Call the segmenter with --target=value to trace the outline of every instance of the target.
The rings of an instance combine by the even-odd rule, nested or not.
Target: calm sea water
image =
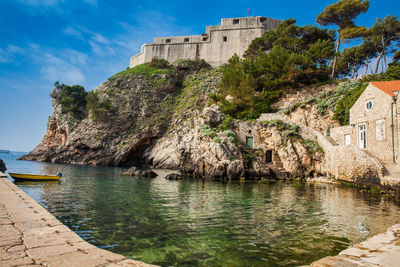
[[[97,246],[144,262],[168,266],[293,266],[306,264],[328,255],[334,255],[349,246],[377,233],[385,231],[389,226],[400,222],[400,205],[381,196],[363,193],[356,189],[322,184],[281,183],[267,184],[244,183],[234,182],[230,183],[195,181],[169,181],[161,177],[151,179],[119,176],[120,168],[79,166],[21,161],[15,160],[21,153],[0,154],[9,171],[54,174],[61,171],[64,175],[64,182],[29,182],[17,183],[25,192],[45,207],[61,221],[89,242]]]

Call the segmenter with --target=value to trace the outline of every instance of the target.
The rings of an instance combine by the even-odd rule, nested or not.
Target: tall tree
[[[370,43],[365,42],[359,46],[352,47],[343,49],[343,50],[337,62],[337,70],[338,74],[345,76],[350,75],[352,79],[358,77],[358,71],[361,67],[365,66],[366,70],[364,73],[365,75],[368,68],[369,62],[370,59],[376,57],[376,52]]]
[[[369,7],[369,0],[342,0],[326,7],[323,12],[318,15],[316,21],[319,24],[323,26],[335,25],[339,28],[337,29],[338,37],[335,44],[335,54],[333,60],[332,67],[331,78],[333,78],[335,74],[336,65],[339,52],[339,47],[343,40],[355,38],[359,37],[364,35],[366,31],[365,27],[357,27],[354,22],[355,18],[362,13],[367,11]]]
[[[393,53],[393,62],[397,62],[400,61],[400,50],[399,50]]]
[[[399,44],[400,40],[400,22],[397,17],[390,15],[382,19],[378,18],[376,22],[369,30],[369,35],[367,40],[373,44],[379,52],[375,68],[375,74],[378,70],[379,64],[382,59],[384,60],[385,69],[387,70],[387,64],[386,55],[392,53],[396,51],[394,44]]]

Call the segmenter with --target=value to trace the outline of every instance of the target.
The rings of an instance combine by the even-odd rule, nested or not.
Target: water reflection
[[[349,244],[358,242],[368,236],[384,231],[391,225],[399,221],[400,209],[398,205],[377,195],[368,195],[355,189],[326,185],[282,183],[267,184],[230,183],[195,181],[168,181],[161,177],[152,180],[119,176],[120,168],[77,166],[24,162],[15,162],[9,158],[10,165],[22,172],[22,168],[30,172],[55,173],[61,170],[65,174],[63,183],[18,183],[20,187],[44,206],[64,223],[88,241],[100,247],[150,263],[179,266],[294,266],[309,263],[326,255],[333,255],[346,248]]]

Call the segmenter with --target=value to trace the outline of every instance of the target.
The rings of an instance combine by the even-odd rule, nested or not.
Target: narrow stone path
[[[2,177],[0,172],[0,267],[19,266],[64,266],[68,267],[105,266],[116,267],[121,266],[128,267],[144,267],[155,266],[146,264],[142,262],[131,260],[121,255],[110,252],[96,247],[86,242],[59,221],[44,208],[11,182],[7,177]]]

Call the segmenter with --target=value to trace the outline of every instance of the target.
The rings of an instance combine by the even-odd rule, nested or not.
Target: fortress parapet
[[[130,58],[130,67],[149,62],[154,58],[162,58],[172,63],[177,60],[182,59],[197,60],[201,58],[213,66],[217,67],[227,62],[230,57],[235,53],[242,56],[253,39],[260,36],[267,31],[275,28],[281,22],[280,20],[259,16],[254,17],[230,18],[220,20],[222,25],[210,26],[206,26],[206,33],[199,35],[194,35],[170,37],[160,37],[154,38],[154,43],[142,44],[141,53]]]

